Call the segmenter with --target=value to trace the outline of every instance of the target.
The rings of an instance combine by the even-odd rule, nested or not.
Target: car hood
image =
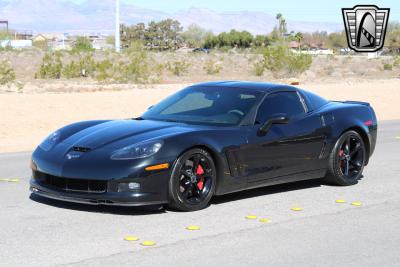
[[[143,120],[114,120],[92,126],[79,131],[64,139],[62,143],[75,147],[86,148],[92,150],[100,148],[121,148],[125,146],[153,139],[162,139],[168,136],[190,131],[194,130],[186,124],[170,122]]]

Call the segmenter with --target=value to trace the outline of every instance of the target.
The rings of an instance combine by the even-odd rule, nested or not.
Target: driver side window
[[[279,92],[277,93],[273,93],[267,96],[259,107],[256,118],[256,124],[261,124],[265,122],[272,117],[277,114],[282,114],[282,113],[287,115],[291,118],[305,113],[304,107],[300,101],[298,94],[295,92]]]

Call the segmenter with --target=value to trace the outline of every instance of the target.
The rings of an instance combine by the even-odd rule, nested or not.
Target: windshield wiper
[[[132,120],[146,120],[142,117],[135,117],[137,118],[133,118]]]

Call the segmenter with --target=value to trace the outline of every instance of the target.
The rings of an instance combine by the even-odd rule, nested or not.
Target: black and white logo
[[[342,13],[347,36],[348,46],[355,51],[360,52],[374,52],[379,50],[383,47],[390,10],[389,8],[379,8],[374,5],[358,5],[351,8],[342,8]]]

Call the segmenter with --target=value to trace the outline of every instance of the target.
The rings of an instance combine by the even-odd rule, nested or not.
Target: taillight
[[[367,120],[369,121],[365,121],[364,124],[364,125],[369,126],[373,125],[373,121],[371,120]]]

